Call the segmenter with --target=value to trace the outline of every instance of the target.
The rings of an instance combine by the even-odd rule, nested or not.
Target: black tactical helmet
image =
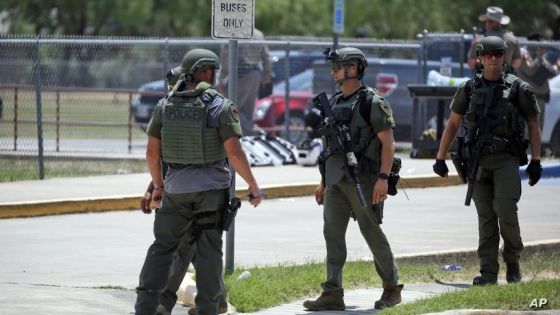
[[[353,47],[343,47],[330,52],[330,48],[325,49],[324,54],[326,60],[332,63],[342,63],[346,62],[351,63],[355,62],[358,66],[358,79],[362,79],[365,73],[365,69],[368,67],[367,60],[364,53],[360,49]]]
[[[192,49],[185,54],[181,65],[181,72],[188,75],[200,72],[206,67],[210,66],[216,69],[220,69],[220,64],[218,56],[213,52],[209,50],[205,49]]]
[[[361,63],[364,67],[367,67],[367,60],[364,53],[360,49],[352,47],[344,47],[331,52],[329,47],[324,51],[325,59],[330,62],[356,62]]]
[[[508,48],[505,42],[502,38],[495,36],[487,36],[482,39],[477,43],[476,48],[476,52],[478,55],[491,51],[504,51]]]

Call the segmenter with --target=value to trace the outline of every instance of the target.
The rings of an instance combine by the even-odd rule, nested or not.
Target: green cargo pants
[[[367,203],[367,207],[361,208],[357,194],[353,186],[345,179],[334,185],[327,185],[324,200],[324,228],[323,232],[326,243],[327,255],[327,281],[322,284],[323,292],[342,291],[342,270],[347,257],[347,253],[345,237],[350,217],[353,210],[360,230],[374,257],[376,271],[384,283],[396,285],[398,281],[398,272],[390,246],[386,237],[376,220],[374,211],[372,209],[371,198],[373,190],[373,176],[361,178],[362,189]],[[376,211],[383,211],[383,203],[373,206]]]
[[[517,204],[521,195],[521,185],[519,173],[519,159],[506,153],[482,156],[480,163],[482,170],[480,179],[475,183],[473,197],[478,214],[479,236],[478,254],[480,258],[480,271],[482,275],[496,279],[499,270],[498,257],[500,233],[504,241],[503,258],[505,263],[515,263],[519,261],[520,254],[523,249],[517,211]]]
[[[160,208],[155,217],[154,228],[155,241],[149,248],[140,276],[139,286],[137,288],[137,298],[135,309],[137,315],[153,315],[160,301],[160,295],[166,285],[173,255],[181,241],[189,238],[184,234],[193,235],[196,225],[211,223],[217,220],[218,211],[226,204],[226,189],[201,192],[178,194],[165,194]],[[196,258],[197,295],[195,300],[199,315],[217,315],[218,302],[221,292],[220,280],[222,276],[222,231],[217,229],[205,229],[200,231],[193,244]],[[216,215],[200,216],[201,213],[212,213]],[[194,217],[203,217],[198,220]]]

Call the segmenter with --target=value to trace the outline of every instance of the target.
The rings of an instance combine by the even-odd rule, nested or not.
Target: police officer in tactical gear
[[[351,137],[350,150],[358,157],[360,168],[358,177],[367,205],[362,208],[355,187],[344,174],[344,156],[339,148],[335,148],[332,139],[324,138],[325,148],[322,159],[324,170],[323,179],[314,192],[318,205],[324,204],[324,234],[327,251],[327,279],[322,285],[323,293],[315,300],[304,301],[303,305],[306,309],[314,311],[327,310],[344,310],[345,306],[343,298],[342,271],[347,255],[345,237],[350,217],[355,217],[365,240],[373,253],[376,270],[382,280],[384,290],[380,300],[375,302],[375,308],[380,309],[393,306],[401,302],[401,292],[403,285],[399,283],[397,267],[388,241],[379,224],[378,215],[382,214],[384,201],[387,197],[388,187],[387,179],[392,167],[395,147],[393,132],[395,125],[390,104],[373,89],[364,85],[362,81],[368,63],[363,52],[357,48],[348,47],[338,49],[332,52],[326,51],[326,59],[331,65],[331,75],[341,91],[329,99],[334,114],[348,127]],[[363,105],[366,110],[359,110]]]
[[[504,241],[503,258],[507,268],[506,279],[508,283],[521,281],[519,261],[523,245],[521,238],[517,212],[517,204],[521,195],[519,165],[526,163],[526,145],[519,148],[519,143],[526,143],[523,138],[527,125],[532,158],[526,170],[529,178],[529,185],[534,186],[540,178],[542,170],[540,162],[540,131],[538,117],[539,111],[532,87],[515,76],[503,73],[506,44],[499,36],[488,36],[481,40],[477,46],[477,60],[482,64],[483,70],[482,74],[460,85],[450,105],[451,113],[440,143],[436,161],[433,167],[435,173],[443,177],[447,176],[448,170],[445,160],[448,151],[461,125],[466,129],[464,143],[461,149],[463,153],[462,160],[468,161],[475,145],[482,149],[474,185],[473,198],[478,214],[479,240],[478,253],[480,260],[480,275],[474,278],[473,285],[496,284],[499,269],[498,256],[500,233]],[[485,118],[490,120],[489,135],[475,135],[474,133]],[[498,91],[490,104],[486,104],[487,94],[494,89]]]
[[[233,104],[211,87],[220,64],[216,54],[206,49],[193,49],[185,54],[181,67],[182,77],[166,100],[157,105],[148,127],[147,161],[154,187],[152,200],[161,200],[161,206],[155,217],[154,228],[155,241],[149,248],[140,276],[140,281],[137,289],[136,314],[155,314],[159,301],[159,295],[166,284],[173,254],[181,241],[189,238],[196,254],[197,290],[196,302],[198,315],[215,315],[218,311],[222,271],[222,228],[219,223],[221,213],[228,202],[227,198],[232,179],[229,169],[229,163],[247,183],[251,205],[259,206],[261,194],[238,139],[242,136],[237,109]],[[164,181],[161,168],[162,162],[169,164]]]
[[[181,241],[176,251],[173,255],[172,262],[169,272],[167,283],[160,296],[160,303],[157,308],[156,315],[167,315],[171,314],[173,308],[177,302],[178,297],[177,292],[186,275],[189,266],[191,262],[195,265],[195,249],[189,243],[191,239],[187,238],[183,241]],[[140,208],[144,214],[149,214],[152,212],[151,205],[154,188],[153,182],[151,180],[146,191],[140,202]],[[182,74],[181,67],[179,66],[168,71],[166,75],[165,80],[167,87],[168,93],[172,91],[175,85],[179,80]],[[226,313],[228,309],[228,304],[226,299],[223,278],[221,278],[221,293],[219,299],[219,304],[218,313]],[[196,315],[196,305],[188,310],[189,315]],[[162,166],[162,175],[165,176],[167,169],[165,162]],[[169,95],[167,95],[158,102],[165,102]],[[154,201],[159,207],[161,199],[159,199]]]

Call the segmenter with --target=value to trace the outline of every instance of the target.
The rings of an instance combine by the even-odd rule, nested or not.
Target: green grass
[[[145,160],[85,160],[83,159],[77,160],[46,159],[44,163],[45,178],[68,177],[103,175],[148,172]],[[0,159],[0,182],[7,182],[38,179],[38,163],[36,159],[13,159]]]
[[[92,139],[127,139],[129,131],[132,132],[132,139],[139,139],[145,138],[144,132],[138,128],[134,122],[129,127],[129,95],[125,93],[93,92],[62,92],[58,101],[54,92],[43,92],[42,97],[42,114],[44,137],[54,139],[56,134],[56,127],[57,107],[59,111],[60,133],[60,139],[73,139],[77,138]],[[28,90],[18,92],[17,113],[18,122],[17,127],[17,138],[36,138],[37,129],[36,124],[36,109],[35,94]],[[4,101],[2,122],[0,126],[0,138],[14,138],[14,127],[15,107],[14,94],[12,90],[2,90],[0,96]],[[102,125],[109,122],[110,126]]]
[[[390,309],[384,310],[379,314],[420,314],[434,312],[439,312],[454,309],[491,309],[514,310],[539,310],[530,306],[533,300],[544,298],[549,302],[540,309],[560,309],[560,279],[549,279],[547,280],[539,280],[509,285],[504,285],[481,287],[471,287],[470,289],[462,291],[442,294],[435,297],[423,299],[410,303],[400,305]]]
[[[225,277],[225,282],[229,300],[239,312],[252,312],[300,299],[307,297],[315,297],[321,292],[319,284],[325,280],[326,266],[322,263],[309,263],[302,265],[283,265],[267,267],[241,268],[235,270],[233,274]],[[460,271],[446,271],[438,269],[442,264],[397,262],[402,283],[408,284],[419,283],[428,283],[436,281],[447,282],[470,282],[474,276],[478,275],[478,260],[472,259],[459,263],[465,268]],[[356,261],[354,262],[347,262],[344,268],[344,289],[350,289],[372,287],[380,287],[381,283],[372,261]],[[559,277],[560,273],[560,254],[536,254],[522,259],[522,268],[525,279]],[[245,270],[250,271],[251,277],[237,281],[238,276]],[[499,276],[504,279],[503,271]],[[450,303],[445,309],[452,308]]]

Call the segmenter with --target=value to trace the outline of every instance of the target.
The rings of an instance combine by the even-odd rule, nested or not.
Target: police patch
[[[230,114],[232,118],[233,118],[235,122],[239,122],[240,120],[239,114],[238,110],[235,105],[231,104],[229,107]]]
[[[385,114],[393,116],[392,115],[392,110],[388,102],[384,99],[382,99],[378,104],[381,109]]]

